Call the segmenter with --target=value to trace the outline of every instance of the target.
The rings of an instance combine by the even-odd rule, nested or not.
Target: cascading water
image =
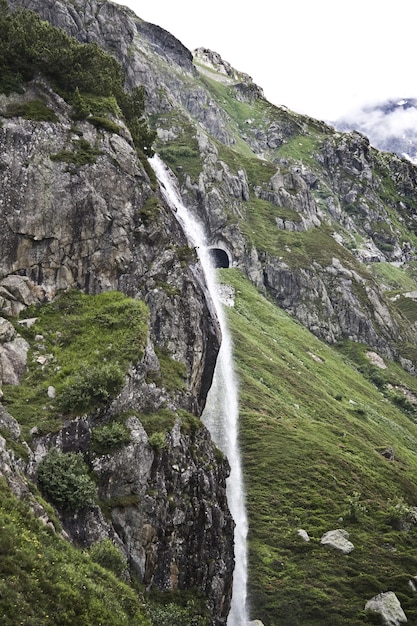
[[[218,357],[212,386],[207,399],[206,408],[203,414],[203,420],[216,444],[228,458],[231,470],[227,483],[227,492],[229,507],[236,525],[234,534],[235,550],[235,563],[231,609],[228,618],[227,626],[248,626],[247,609],[247,563],[246,540],[248,526],[244,498],[243,480],[238,442],[238,389],[233,364],[232,343],[221,301],[219,287],[216,280],[216,272],[211,260],[203,228],[194,218],[183,204],[173,179],[161,159],[156,155],[150,159],[150,163],[159,181],[162,193],[169,204],[174,209],[191,245],[195,246],[205,275],[207,286],[215,308],[222,334],[222,342]]]

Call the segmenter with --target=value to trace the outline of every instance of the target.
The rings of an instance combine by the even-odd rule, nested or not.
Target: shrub
[[[409,530],[412,524],[416,522],[416,512],[414,508],[406,503],[406,501],[401,497],[397,497],[388,500],[387,507],[387,513],[388,521],[395,530]]]
[[[72,150],[62,150],[55,154],[51,155],[51,160],[75,164],[76,165],[81,166],[89,164],[93,164],[97,161],[97,156],[101,154],[101,151],[94,147],[86,140],[81,138],[81,139],[72,141]]]
[[[165,438],[165,433],[161,432],[157,431],[159,432],[154,432],[149,438],[148,440],[151,447],[157,450],[161,450],[167,446],[166,437]]]
[[[359,492],[355,491],[351,495],[347,497],[347,503],[348,507],[346,515],[350,520],[356,522],[361,520],[366,514],[368,510],[366,506],[360,501],[361,495]]]
[[[65,413],[74,413],[84,412],[90,409],[104,405],[112,399],[121,389],[125,378],[122,370],[118,365],[110,363],[105,363],[99,365],[87,367],[81,367],[75,375],[69,377],[62,389],[58,401],[60,409]]]
[[[114,422],[110,424],[95,428],[92,434],[92,444],[91,449],[98,454],[106,454],[126,444],[130,441],[130,432],[124,425],[117,422]]]
[[[111,540],[107,538],[92,545],[89,551],[91,558],[100,565],[111,571],[121,579],[127,568],[127,562],[126,558],[119,549],[115,546]]]
[[[77,510],[92,505],[95,501],[97,493],[96,487],[89,475],[88,471],[88,467],[80,453],[62,453],[55,449],[51,449],[39,465],[38,470],[38,483],[41,490],[48,499],[59,508],[64,509],[72,509]]]
[[[4,116],[7,117],[22,117],[25,119],[37,121],[45,121],[54,122],[58,121],[58,118],[54,112],[41,100],[32,100],[32,101],[20,103],[15,103],[7,107],[7,110]]]
[[[154,606],[149,609],[149,613],[153,623],[159,626],[171,626],[175,623],[175,626],[205,626],[209,623],[208,619],[200,614],[195,614],[195,611],[191,603],[187,603],[185,608],[171,602],[163,606]]]

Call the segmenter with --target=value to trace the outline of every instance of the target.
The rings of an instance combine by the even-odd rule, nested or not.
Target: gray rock
[[[349,540],[349,534],[346,530],[342,529],[338,529],[326,532],[322,537],[320,541],[320,545],[326,546],[332,548],[341,552],[344,554],[348,554],[354,550],[354,546]]]
[[[303,529],[298,529],[297,532],[298,536],[303,540],[306,542],[310,542],[310,538],[307,532]]]
[[[374,597],[365,604],[365,611],[366,611],[380,615],[382,626],[399,626],[402,624],[407,623],[407,618],[395,593],[388,591],[390,592],[381,593]]]
[[[29,345],[24,338],[17,333],[12,324],[3,318],[0,318],[0,384],[6,384],[17,385],[20,381],[26,369],[27,355],[29,349]]]

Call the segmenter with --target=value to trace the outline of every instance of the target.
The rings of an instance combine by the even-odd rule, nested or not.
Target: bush
[[[159,626],[206,626],[210,623],[208,619],[200,614],[196,613],[192,603],[188,603],[185,608],[171,602],[163,606],[154,606],[149,609],[149,613],[153,623]]]
[[[167,446],[167,442],[166,440],[165,433],[161,432],[154,432],[149,438],[148,440],[151,447],[157,450],[161,450]]]
[[[92,445],[91,447],[92,451],[98,454],[106,454],[129,443],[130,439],[130,432],[124,425],[117,422],[114,422],[110,424],[95,428],[92,434]]]
[[[62,389],[58,401],[60,409],[65,413],[76,413],[85,412],[91,409],[102,406],[111,400],[121,389],[125,378],[123,372],[119,366],[115,364],[107,363],[90,367],[81,367],[79,371],[74,375],[69,377]]]
[[[358,491],[354,491],[351,496],[348,496],[347,499],[348,511],[347,509],[346,517],[353,521],[357,522],[361,520],[366,514],[368,510],[366,506],[360,501],[361,495]]]
[[[416,522],[416,511],[413,506],[408,505],[402,497],[396,497],[396,498],[388,500],[387,515],[388,521],[395,530],[409,530],[412,524]]]
[[[38,483],[41,490],[48,499],[59,508],[67,510],[71,509],[76,510],[92,505],[96,500],[97,492],[96,487],[89,475],[87,466],[80,453],[62,453],[53,448],[40,463],[38,469]]]
[[[32,100],[32,101],[20,103],[16,103],[8,106],[4,117],[22,117],[25,119],[37,121],[42,121],[57,122],[58,118],[54,112],[41,100]]]
[[[91,558],[100,565],[111,571],[120,578],[122,578],[127,568],[127,562],[125,557],[119,549],[115,546],[111,540],[107,538],[92,545],[89,551]]]

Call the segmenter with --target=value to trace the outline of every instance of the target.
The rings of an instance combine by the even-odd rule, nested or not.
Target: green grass
[[[47,106],[44,101],[37,99],[39,100],[32,100],[28,102],[16,103],[8,105],[6,111],[3,115],[6,117],[22,117],[29,120],[38,121],[57,122],[58,118],[54,111]]]
[[[193,180],[197,180],[202,168],[201,157],[196,136],[196,131],[187,118],[178,113],[170,114],[168,113],[157,119],[158,128],[166,128],[175,133],[175,137],[164,143],[157,140],[155,146],[156,150],[181,181],[185,172],[190,175]]]
[[[25,312],[28,317],[37,316],[36,324],[27,329],[18,325],[18,329],[30,343],[30,348],[27,371],[19,386],[4,386],[4,401],[8,411],[17,418],[23,430],[23,438],[27,437],[30,429],[36,426],[39,432],[55,431],[60,428],[63,417],[73,414],[79,414],[99,407],[117,393],[131,363],[140,361],[143,355],[148,333],[148,308],[140,301],[131,299],[118,292],[106,292],[92,297],[77,291],[69,291],[53,302]],[[49,398],[47,392],[50,386],[55,388],[56,398]]]
[[[114,574],[93,562],[89,555],[78,550],[36,520],[27,503],[15,499],[1,479],[0,487],[0,621],[5,626],[13,626],[23,623],[27,626],[71,626],[75,624],[117,626],[124,624],[139,626],[151,626],[152,622],[146,619],[143,600],[133,589],[119,580]]]
[[[249,588],[252,617],[261,619],[266,626],[300,625],[315,626],[331,623],[336,626],[368,623],[363,611],[365,602],[381,590],[392,590],[397,594],[411,623],[417,619],[415,604],[407,586],[408,579],[417,569],[417,529],[407,532],[396,531],[389,523],[390,500],[398,495],[411,507],[417,500],[417,435],[414,420],[379,388],[389,381],[402,381],[414,390],[415,384],[397,365],[388,363],[386,378],[377,386],[371,381],[372,367],[367,378],[359,369],[367,364],[364,346],[357,352],[339,351],[322,343],[258,293],[236,270],[221,270],[222,280],[233,285],[236,291],[235,307],[229,311],[240,384],[240,432],[249,519]],[[356,549],[345,557],[321,547],[318,542],[324,532],[339,527],[346,528]],[[351,519],[349,501],[356,491],[368,512],[357,521]],[[380,454],[389,444],[395,449],[395,461],[389,461]],[[307,545],[296,534],[298,528],[304,528],[312,538]]]

